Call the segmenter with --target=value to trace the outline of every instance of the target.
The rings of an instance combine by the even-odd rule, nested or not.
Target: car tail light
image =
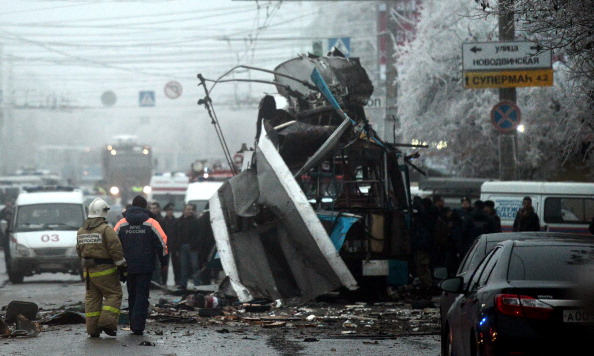
[[[505,315],[515,316],[530,319],[548,319],[554,309],[549,305],[535,298],[529,296],[512,294],[499,294],[496,296],[495,305],[497,310],[501,313]]]

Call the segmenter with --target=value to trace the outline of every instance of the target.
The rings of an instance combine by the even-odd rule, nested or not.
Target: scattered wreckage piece
[[[5,322],[3,318],[0,318],[0,337],[4,337],[10,335],[10,329],[6,322]]]
[[[78,312],[72,311],[65,311],[45,318],[40,321],[40,324],[45,325],[57,325],[78,324],[85,324],[86,320],[84,314]]]
[[[34,337],[38,336],[41,331],[41,327],[39,322],[34,321],[30,320],[22,314],[17,314],[14,320],[15,327],[11,329],[7,322],[0,318],[0,338],[27,337]]]
[[[22,301],[11,301],[8,305],[6,310],[6,314],[5,318],[7,323],[13,323],[17,321],[17,316],[20,314],[30,320],[37,320],[37,314],[39,309],[37,304],[32,302]]]
[[[35,303],[23,301],[11,301],[6,308],[6,314],[3,320],[0,316],[0,337],[7,338],[23,336],[26,337],[35,337],[41,332],[41,328],[39,322],[33,321],[37,319],[38,307]],[[15,327],[11,329],[10,324],[15,324]]]
[[[35,337],[41,332],[41,328],[39,323],[28,319],[28,318],[21,314],[18,314],[16,321],[16,330],[25,332],[27,336]]]

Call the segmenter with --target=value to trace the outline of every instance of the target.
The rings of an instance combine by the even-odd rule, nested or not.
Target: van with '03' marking
[[[514,220],[518,211],[522,206],[523,197],[530,197],[534,208],[540,220],[541,230],[556,232],[569,232],[589,235],[588,226],[594,214],[594,183],[578,182],[544,182],[522,181],[488,181],[482,184],[480,197],[482,201],[490,200],[494,201],[496,211],[500,218],[503,232],[512,231]]]
[[[68,186],[39,186],[25,188],[19,195],[15,203],[15,210],[10,228],[7,232],[9,239],[9,247],[5,254],[6,265],[9,278],[12,283],[22,283],[24,277],[42,273],[69,273],[75,275],[81,275],[81,265],[76,250],[77,232],[86,218],[83,194],[81,190]]]

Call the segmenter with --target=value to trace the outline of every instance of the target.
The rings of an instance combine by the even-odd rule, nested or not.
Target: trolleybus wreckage
[[[278,109],[274,97],[268,94],[261,100],[257,120],[257,133],[254,151],[244,152],[244,168],[223,184],[210,200],[210,217],[218,252],[226,277],[221,286],[222,290],[238,297],[239,301],[290,299],[300,303],[332,291],[358,291],[366,293],[384,294],[388,286],[408,285],[408,272],[411,201],[407,166],[416,168],[396,145],[385,142],[378,137],[365,116],[364,107],[373,92],[373,85],[357,58],[346,58],[341,55],[322,57],[303,55],[278,65],[274,71],[244,66],[235,67],[216,80],[209,80],[197,75],[207,95],[197,103],[207,108],[231,167],[232,162],[213,107],[210,93],[216,84],[240,79],[222,79],[238,67],[274,74],[274,81],[250,80],[274,85],[288,103],[288,109]],[[207,89],[207,82],[215,83]]]

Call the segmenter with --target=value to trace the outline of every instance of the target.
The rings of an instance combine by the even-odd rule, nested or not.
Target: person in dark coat
[[[173,270],[174,280],[175,285],[179,285],[181,280],[180,261],[180,253],[179,248],[174,248],[175,238],[174,227],[177,219],[174,215],[174,207],[173,203],[169,203],[164,206],[165,215],[160,223],[163,229],[168,237],[167,245],[172,266]],[[167,283],[167,279],[165,279],[165,283]]]
[[[166,266],[167,244],[167,236],[157,221],[149,216],[146,199],[139,195],[133,199],[132,206],[126,210],[124,218],[119,221],[114,228],[121,242],[128,268],[127,283],[129,310],[130,328],[134,335],[143,335],[148,314],[149,298],[151,279],[156,263],[156,256],[160,257],[162,266]]]
[[[193,204],[186,204],[182,215],[177,221],[175,225],[174,234],[179,244],[180,248],[181,279],[179,289],[186,289],[189,279],[192,278],[195,287],[201,285],[199,273],[200,273],[199,248],[200,243],[199,239],[200,231],[198,220],[196,216],[196,206]]]
[[[493,231],[491,232],[502,232],[501,224],[501,220],[499,216],[497,214],[494,201],[490,200],[486,200],[484,203],[484,209],[491,222],[492,227]]]
[[[203,284],[210,284],[213,277],[213,273],[218,270],[211,265],[211,261],[215,251],[216,251],[216,245],[210,221],[210,215],[209,204],[207,203],[201,215],[198,219],[200,235],[199,252],[199,259],[201,267],[200,279]]]
[[[527,196],[523,198],[522,203],[523,207],[519,209],[513,224],[513,231],[540,231],[540,222],[539,218],[532,205],[532,201],[530,197]]]
[[[169,258],[169,253],[166,258],[167,258],[167,265],[163,269],[159,258],[156,259],[156,265],[153,274],[152,278],[152,282],[165,286],[167,283],[167,278]],[[150,203],[150,217],[154,219],[163,227],[163,216],[161,212],[161,207],[159,202],[155,201]]]
[[[432,266],[431,256],[434,250],[434,235],[436,223],[436,215],[432,205],[432,199],[416,197],[413,200],[413,207],[415,210],[413,217],[414,226],[412,240],[411,244],[414,252],[414,257],[416,274],[422,286],[426,288],[431,288],[433,284],[430,267]]]
[[[591,221],[589,225],[589,229],[590,233],[594,235],[594,216],[593,216]]]

